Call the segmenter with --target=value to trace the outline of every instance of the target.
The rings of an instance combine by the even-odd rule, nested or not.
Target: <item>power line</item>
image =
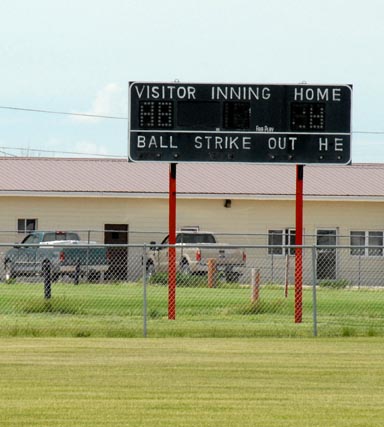
[[[0,151],[0,153],[4,155],[4,156],[17,157],[16,155],[3,151]]]
[[[42,149],[22,148],[18,147],[0,147],[0,150],[14,150],[30,152],[43,153],[65,154],[78,155],[82,155],[99,157],[110,158],[124,158],[127,156],[115,155],[104,154],[96,153],[85,153],[81,152],[63,151],[50,150]],[[4,151],[0,151],[0,153],[2,153],[10,156],[17,157],[16,155],[11,154]]]
[[[350,133],[357,134],[384,134],[384,131],[353,131]]]
[[[128,120],[128,118],[126,117],[113,116],[105,115],[87,114],[85,113],[75,113],[58,111],[48,110],[39,109],[27,108],[16,107],[6,106],[0,106],[0,109],[6,109],[10,110],[23,111],[40,113],[55,114],[62,115],[77,116],[95,118],[113,119],[122,120]]]

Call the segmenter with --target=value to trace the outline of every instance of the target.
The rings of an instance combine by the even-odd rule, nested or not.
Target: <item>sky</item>
[[[195,0],[1,0],[0,5],[0,155],[69,157],[74,156],[127,157],[128,109],[128,82],[132,81],[264,84],[353,84],[352,133],[352,163],[384,163],[384,85],[382,81],[384,66],[384,1],[377,0]],[[104,117],[89,117],[85,115],[108,116]]]

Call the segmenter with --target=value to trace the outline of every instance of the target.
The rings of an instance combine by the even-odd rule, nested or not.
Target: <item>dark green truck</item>
[[[4,263],[5,279],[8,280],[17,276],[31,276],[38,275],[43,276],[45,272],[49,269],[53,281],[63,275],[73,276],[76,274],[86,275],[91,278],[98,279],[102,277],[104,272],[108,271],[108,256],[107,249],[102,246],[97,246],[94,242],[90,243],[85,241],[81,241],[79,235],[73,232],[51,231],[47,232],[37,231],[27,235],[20,244],[16,244],[13,248],[6,252],[4,258]]]

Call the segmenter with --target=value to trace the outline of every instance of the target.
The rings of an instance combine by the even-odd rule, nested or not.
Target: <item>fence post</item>
[[[285,298],[289,297],[288,296],[289,278],[289,253],[287,252],[285,256]]]
[[[81,267],[81,263],[80,259],[81,258],[77,259],[75,267],[74,280],[74,285],[79,285],[80,279]]]
[[[360,291],[361,281],[361,254],[359,254],[358,271],[358,288]]]
[[[48,262],[44,262],[43,266],[44,286],[44,298],[46,299],[50,299],[51,297],[51,285],[52,281],[51,268],[51,264]]]
[[[208,270],[207,274],[208,282],[208,286],[209,288],[213,288],[216,287],[217,280],[216,267],[216,259],[209,258],[208,260],[207,258],[207,264]]]
[[[251,273],[251,281],[252,285],[251,302],[254,303],[259,299],[260,281],[260,270],[258,269],[252,268]]]
[[[313,333],[314,337],[317,337],[317,294],[316,289],[317,285],[316,270],[316,246],[313,246],[312,249],[312,294],[313,316]]]
[[[146,244],[144,244],[143,249],[143,254],[142,258],[143,262],[143,335],[145,339],[147,336],[147,255]]]
[[[90,262],[90,231],[88,230],[87,242],[86,259],[86,276],[89,280]],[[97,263],[97,260],[94,261]]]

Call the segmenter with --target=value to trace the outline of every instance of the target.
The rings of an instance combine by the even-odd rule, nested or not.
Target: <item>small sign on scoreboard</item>
[[[304,164],[348,164],[351,160],[351,119],[352,85],[327,85],[227,84],[161,83],[130,82],[129,87],[129,109],[128,155],[130,161],[165,162],[169,163],[192,162],[228,162]]]

